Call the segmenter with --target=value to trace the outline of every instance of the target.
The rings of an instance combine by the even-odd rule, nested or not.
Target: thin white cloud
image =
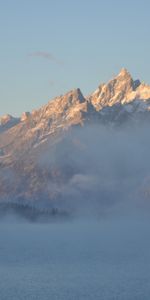
[[[27,55],[30,57],[40,57],[44,59],[48,60],[55,63],[59,65],[62,65],[62,61],[58,59],[52,54],[48,52],[40,51],[35,51],[37,52],[33,52]]]

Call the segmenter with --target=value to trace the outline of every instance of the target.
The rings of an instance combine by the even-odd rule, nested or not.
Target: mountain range
[[[94,148],[98,138],[97,135],[105,129],[109,133],[109,137],[123,128],[130,131],[130,128],[137,128],[149,123],[150,119],[150,86],[137,80],[133,80],[129,72],[123,68],[117,76],[105,84],[100,84],[98,88],[90,95],[85,97],[79,88],[70,91],[65,94],[55,98],[39,109],[31,112],[24,112],[21,117],[16,118],[10,115],[5,115],[0,118],[0,195],[1,203],[9,203],[34,206],[42,208],[46,207],[54,210],[64,206],[69,208],[70,204],[78,202],[77,199],[97,199],[100,194],[98,187],[99,181],[97,176],[96,182],[92,179],[91,172],[87,171],[87,166],[92,170],[92,162],[88,161],[93,159]],[[103,199],[108,198],[111,203],[110,197],[103,191]],[[101,144],[99,140],[98,145],[100,152]],[[92,188],[89,188],[92,180]]]

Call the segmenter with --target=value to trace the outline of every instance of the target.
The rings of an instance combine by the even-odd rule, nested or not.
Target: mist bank
[[[75,220],[74,222],[54,222],[50,224],[30,224],[27,222],[17,223],[10,219],[0,224],[0,283],[1,299],[16,300],[35,299],[54,300],[59,299],[68,300],[72,298],[82,300],[102,299],[106,300],[119,299],[125,300],[138,299],[142,299],[149,300],[150,288],[149,280],[150,274],[150,268],[149,264],[150,256],[150,243],[149,239],[150,223],[149,218],[136,217],[132,218],[108,218],[104,220],[100,219],[99,221],[86,219]]]
[[[149,210],[150,190],[150,171],[149,152],[150,148],[149,129],[149,123],[145,122],[137,126],[127,126],[115,127],[93,124],[89,126],[82,126],[73,127],[56,138],[51,137],[43,144],[29,152],[26,153],[12,165],[1,166],[0,171],[0,216],[9,211],[20,215],[27,216],[31,214],[33,219],[38,219],[40,215],[47,217],[68,216],[92,215],[97,217],[101,217],[113,214],[121,214],[128,213],[132,211]]]

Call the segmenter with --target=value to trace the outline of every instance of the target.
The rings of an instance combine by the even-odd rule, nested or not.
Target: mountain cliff
[[[59,205],[70,198],[77,198],[79,195],[88,198],[90,193],[88,186],[89,182],[86,176],[84,177],[88,163],[86,163],[89,158],[89,145],[87,140],[91,138],[91,133],[95,135],[94,131],[85,134],[84,128],[91,128],[96,125],[100,128],[114,128],[114,130],[123,126],[129,126],[142,122],[149,121],[150,117],[150,86],[133,79],[126,69],[122,69],[120,73],[106,84],[102,84],[89,97],[84,97],[80,89],[74,89],[64,95],[55,98],[39,109],[31,112],[24,112],[20,118],[15,118],[9,115],[4,116],[0,118],[0,194],[1,202],[13,202],[30,203],[35,201],[41,205],[46,202],[51,206]],[[84,186],[83,190],[77,182],[79,179]],[[97,181],[94,191],[97,191],[99,185]],[[69,193],[66,187],[69,183]],[[95,137],[94,143],[98,142]],[[101,147],[99,143],[97,147]],[[90,168],[93,168],[91,163]]]

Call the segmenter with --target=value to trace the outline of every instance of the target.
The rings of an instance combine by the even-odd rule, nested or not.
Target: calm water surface
[[[0,300],[23,300],[27,299],[44,300],[55,299],[66,300],[98,300],[102,299],[141,300],[150,300],[150,221],[147,219],[124,219],[100,221],[94,221],[90,220],[48,224],[34,224],[14,222],[8,220],[0,224]]]

